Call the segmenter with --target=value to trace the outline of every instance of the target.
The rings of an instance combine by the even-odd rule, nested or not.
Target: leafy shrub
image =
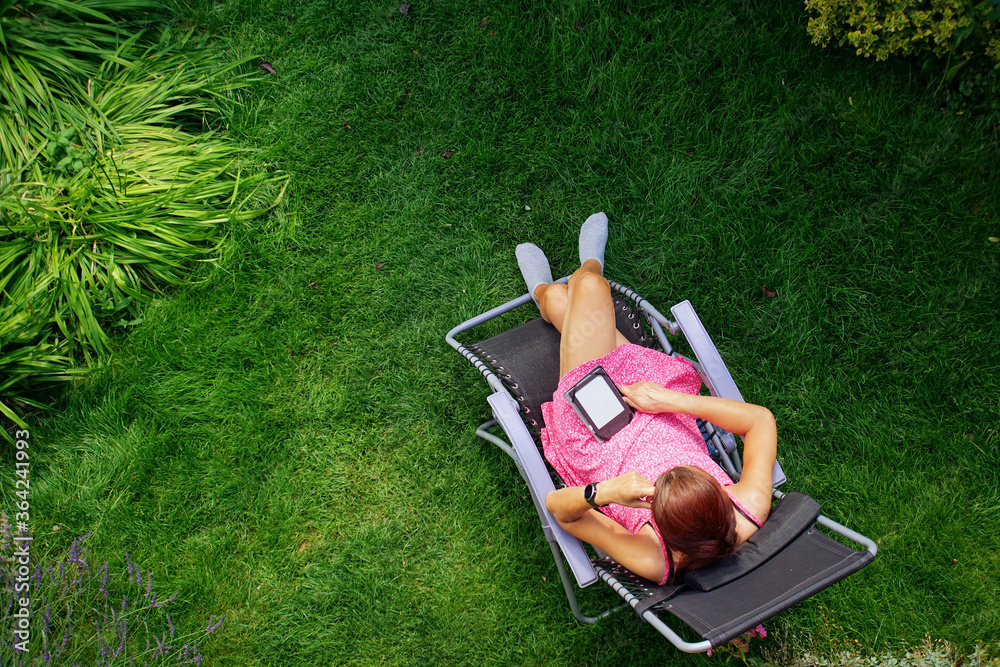
[[[1000,660],[997,656],[998,645],[977,645],[971,653],[965,654],[943,640],[933,641],[928,636],[920,647],[907,647],[894,651],[886,651],[877,655],[866,655],[856,651],[844,651],[832,656],[827,656],[807,650],[796,649],[793,656],[781,660],[758,663],[763,667],[1000,667]]]
[[[859,55],[885,60],[892,56],[921,56],[925,58],[925,72],[934,73],[945,83],[956,83],[960,92],[967,100],[990,103],[995,108],[995,93],[999,91],[997,70],[1000,66],[1000,0],[986,0],[977,3],[966,0],[806,0],[806,10],[811,13],[807,30],[814,44],[826,46],[833,41],[840,45],[851,45]]]

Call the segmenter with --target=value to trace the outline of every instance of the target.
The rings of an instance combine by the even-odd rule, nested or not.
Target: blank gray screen
[[[595,428],[602,428],[618,415],[622,413],[623,409],[615,394],[605,381],[598,377],[577,391],[575,395],[576,399],[593,421]]]

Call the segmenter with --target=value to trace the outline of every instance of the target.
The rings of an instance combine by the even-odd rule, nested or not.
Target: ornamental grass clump
[[[0,515],[0,661],[12,667],[59,665],[202,665],[201,647],[206,638],[223,625],[225,614],[216,619],[214,613],[204,627],[186,632],[170,614],[177,595],[162,597],[155,588],[152,570],[143,568],[126,554],[125,566],[115,571],[107,561],[102,566],[91,566],[89,550],[84,544],[89,534],[74,540],[66,556],[52,563],[35,565],[27,583],[30,602],[29,640],[23,644],[13,633],[15,609],[21,609],[17,598],[26,594],[15,587],[17,581],[14,539],[18,535],[13,532],[4,513]]]
[[[119,47],[131,35],[138,39],[158,3],[148,0],[59,0],[0,0],[0,110],[0,142],[4,163],[0,179],[0,188],[7,187],[22,169],[29,169],[37,181],[45,173],[32,162],[43,151],[44,139],[55,123],[71,126],[87,125],[88,89],[99,76],[99,70],[103,63],[114,58]],[[90,129],[110,131],[103,123]]]
[[[257,217],[280,199],[285,178],[262,172],[248,173],[249,154],[220,134],[223,112],[254,74],[244,61],[228,62],[224,52],[197,42],[191,33],[177,33],[168,28],[115,22],[115,15],[154,6],[137,0],[85,0],[76,4],[57,0],[19,5],[0,0],[0,73],[4,86],[0,93],[0,292],[0,413],[24,427],[15,409],[42,405],[33,392],[45,383],[70,379],[107,354],[110,330],[141,323],[141,305],[166,286],[184,283],[197,263],[217,260],[229,224]]]

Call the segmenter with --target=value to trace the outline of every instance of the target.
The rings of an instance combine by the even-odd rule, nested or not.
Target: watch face
[[[595,506],[594,498],[596,494],[596,485],[592,483],[587,485],[586,486],[584,492],[585,499],[590,505]]]

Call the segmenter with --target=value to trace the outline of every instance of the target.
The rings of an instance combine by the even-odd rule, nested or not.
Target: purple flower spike
[[[172,640],[175,636],[175,629],[169,614],[166,614],[166,618],[168,623],[170,637]]]
[[[125,642],[127,631],[127,619],[123,618],[121,625],[119,629],[119,633],[120,644],[118,649],[116,653],[116,656],[121,654],[125,647]]]
[[[103,576],[100,591],[105,598],[109,597],[108,596],[107,584],[109,580],[109,563],[105,563],[99,572],[103,571]]]
[[[136,581],[137,585],[141,586],[142,584],[142,579],[141,570],[138,568],[136,568]]]
[[[148,598],[150,596],[152,583],[151,584],[152,575],[151,571],[147,569],[146,597]]]
[[[127,568],[130,575],[133,574],[133,565],[128,553],[126,551]]]
[[[206,633],[210,634],[216,631],[222,624],[225,618],[225,613],[220,618],[217,623],[213,624],[211,619],[215,616],[210,614],[210,624],[206,629]]]
[[[122,599],[121,611],[123,612],[125,611],[127,606],[127,601],[126,596],[127,595],[123,594]]]

